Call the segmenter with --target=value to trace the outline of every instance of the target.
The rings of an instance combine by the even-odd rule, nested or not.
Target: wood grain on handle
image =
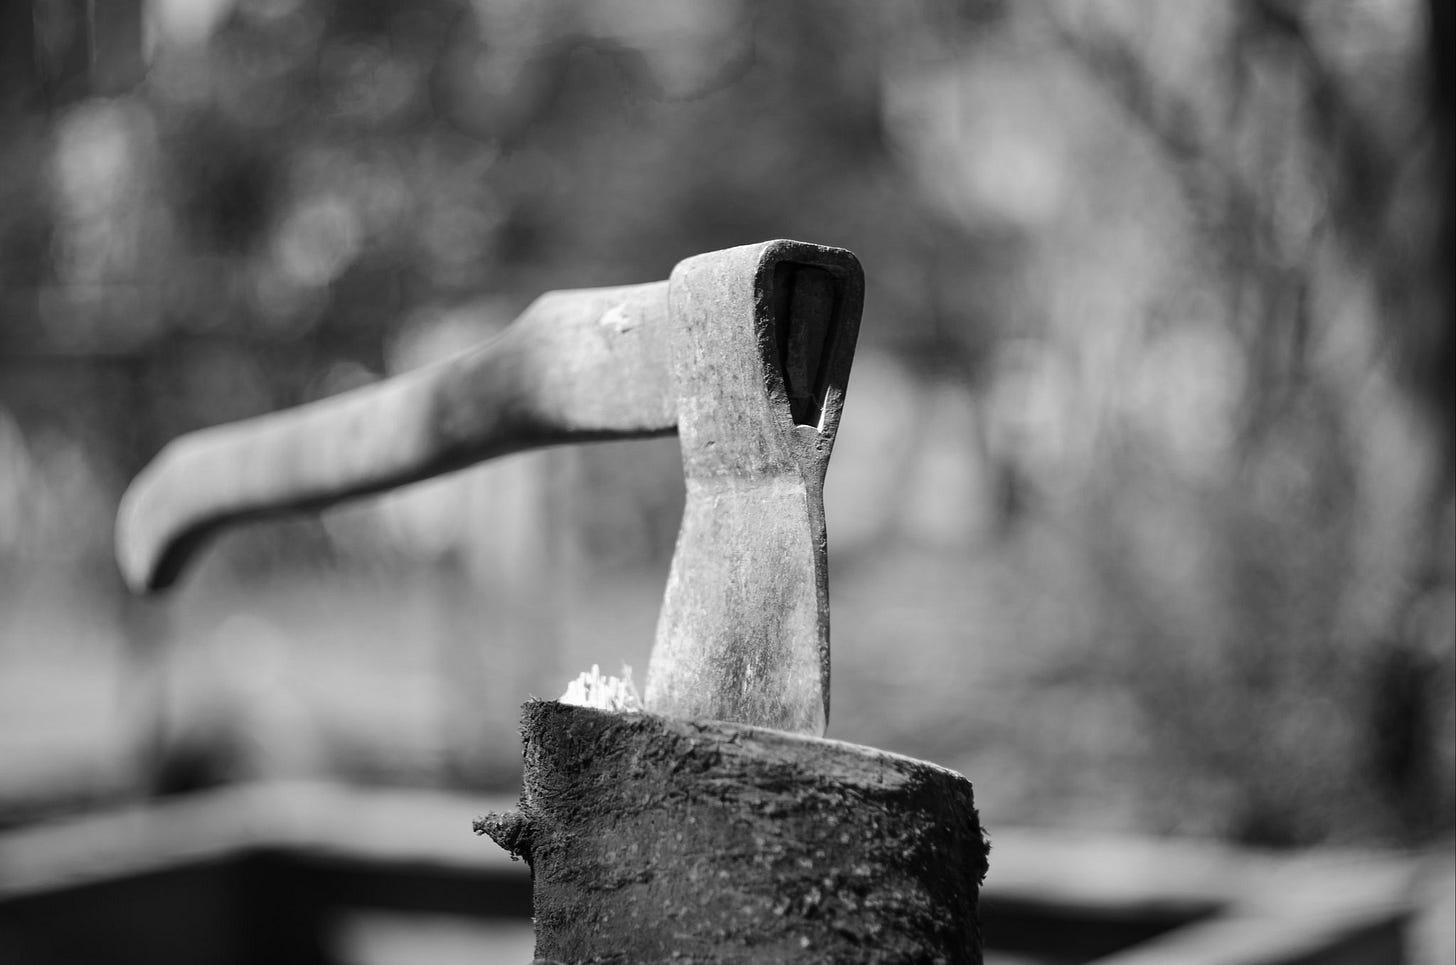
[[[184,435],[167,445],[128,488],[118,513],[116,543],[121,572],[134,591],[149,591],[169,586],[207,536],[228,524],[251,518],[317,507],[403,485],[513,452],[561,443],[667,434],[677,428],[676,405],[668,355],[667,282],[642,285],[549,293],[538,299],[494,341],[444,362],[304,406]]]

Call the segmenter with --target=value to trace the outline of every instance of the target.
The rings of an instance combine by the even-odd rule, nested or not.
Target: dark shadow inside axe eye
[[[832,355],[831,346],[839,304],[839,283],[830,271],[803,263],[781,262],[774,267],[773,305],[778,358],[793,421],[797,425],[819,428],[828,389],[828,369]]]

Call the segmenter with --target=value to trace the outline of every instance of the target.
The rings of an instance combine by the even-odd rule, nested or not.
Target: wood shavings
[[[632,680],[631,668],[624,664],[621,677],[602,675],[598,665],[594,664],[589,672],[584,672],[571,682],[560,699],[561,703],[606,710],[624,712],[637,712],[643,709],[640,697]]]

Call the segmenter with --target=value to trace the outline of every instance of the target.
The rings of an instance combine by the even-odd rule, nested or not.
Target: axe
[[[205,538],[233,522],[322,506],[414,482],[508,453],[564,443],[680,434],[687,499],[648,669],[644,697],[645,709],[668,717],[726,720],[821,736],[827,723],[829,696],[829,619],[823,485],[854,351],[863,300],[863,271],[849,251],[778,239],[696,256],[678,263],[665,283],[545,293],[493,341],[441,363],[304,406],[184,435],[169,443],[129,486],[117,514],[118,565],[131,589],[143,593],[170,586]]]

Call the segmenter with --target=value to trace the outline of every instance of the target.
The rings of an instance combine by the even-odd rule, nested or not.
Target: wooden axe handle
[[[676,430],[677,418],[669,355],[667,281],[633,286],[547,293],[539,298],[495,340],[447,361],[308,405],[184,435],[169,443],[127,490],[117,515],[117,559],[126,582],[138,592],[168,587],[208,535],[232,522],[324,505],[406,484],[508,453],[561,443],[669,434]]]

